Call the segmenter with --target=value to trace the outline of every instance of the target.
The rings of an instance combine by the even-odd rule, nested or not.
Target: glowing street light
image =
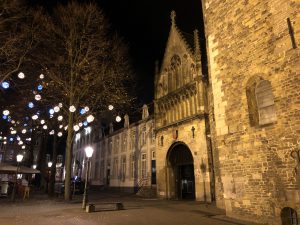
[[[88,202],[88,183],[90,167],[90,158],[92,157],[94,150],[91,146],[87,146],[85,149],[85,151],[87,159],[87,167],[85,177],[85,185],[83,198],[82,205],[82,209],[85,209]]]
[[[19,171],[19,165],[23,158],[23,155],[22,154],[18,154],[16,157],[17,163],[17,169],[15,175],[15,180],[12,193],[11,199],[14,201],[15,199],[16,189],[17,175]]]

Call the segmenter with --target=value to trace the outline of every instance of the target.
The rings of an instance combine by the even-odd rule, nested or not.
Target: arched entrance
[[[195,199],[195,187],[194,166],[194,162],[193,157],[189,148],[184,143],[180,142],[175,142],[170,148],[167,155],[167,182],[168,188],[169,198],[182,199]]]

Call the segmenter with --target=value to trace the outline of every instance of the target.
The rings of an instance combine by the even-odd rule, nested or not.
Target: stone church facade
[[[196,30],[193,35],[187,34],[180,31],[175,22],[175,12],[172,12],[172,23],[163,61],[160,70],[157,69],[155,83],[155,118],[156,140],[157,168],[157,193],[159,197],[171,199],[179,199],[190,198],[198,200],[210,202],[213,197],[211,186],[212,184],[211,161],[207,137],[207,117],[205,99],[206,87],[201,70],[201,65],[200,50],[198,33]]]
[[[157,170],[157,195],[163,198],[191,198],[207,202],[214,201],[219,208],[225,209],[228,216],[261,223],[274,224],[300,224],[300,153],[299,149],[300,121],[300,104],[299,97],[300,79],[300,13],[299,1],[293,0],[288,1],[274,0],[265,1],[231,0],[226,1],[202,0],[208,63],[208,74],[201,74],[201,54],[197,30],[192,37],[179,30],[175,21],[175,14],[171,13],[172,23],[170,33],[161,67],[156,73],[155,88],[155,115]]]

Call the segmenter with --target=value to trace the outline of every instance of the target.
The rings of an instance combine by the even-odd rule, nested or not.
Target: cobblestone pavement
[[[24,201],[18,198],[14,203],[7,199],[0,199],[0,225],[177,225],[247,225],[252,224],[228,218],[224,215],[224,211],[216,208],[212,205],[203,204],[193,201],[171,201],[155,199],[143,199],[131,194],[126,194],[102,192],[94,192],[89,195],[91,203],[95,204],[96,208],[96,212],[91,213],[87,213],[81,209],[81,202],[82,196],[78,195],[70,202],[66,202],[61,198],[48,199],[47,196],[35,194],[31,199]],[[114,210],[112,206],[103,202],[122,202],[124,206],[124,210]]]

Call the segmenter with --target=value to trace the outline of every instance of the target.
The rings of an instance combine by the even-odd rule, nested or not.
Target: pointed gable
[[[196,60],[193,49],[195,49],[194,45],[199,45],[195,41],[195,39],[193,35],[180,31],[176,24],[175,18],[176,16],[175,11],[171,11],[171,27],[168,38],[165,51],[160,70],[156,73],[155,86],[156,88],[155,93],[155,97],[158,98],[167,94],[177,89],[182,86],[186,83],[191,81],[193,76],[191,71],[196,64]],[[172,72],[175,75],[171,75]],[[196,40],[199,41],[198,37]]]

